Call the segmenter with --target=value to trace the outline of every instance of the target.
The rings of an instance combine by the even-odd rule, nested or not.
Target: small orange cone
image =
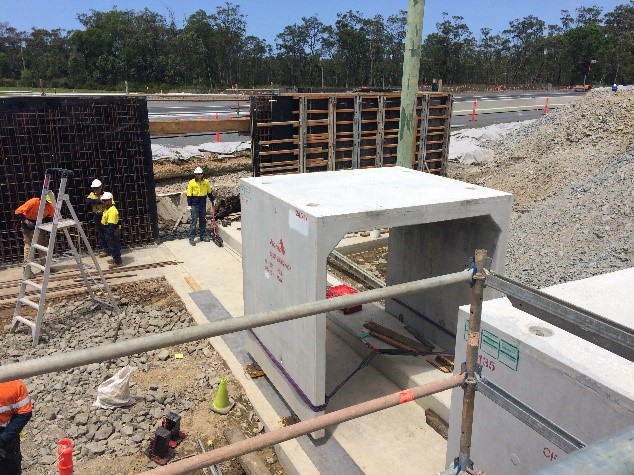
[[[216,132],[216,143],[221,142],[220,132]]]
[[[229,398],[226,378],[222,378],[219,385],[218,392],[215,399],[211,409],[215,412],[219,414],[225,415],[232,409],[236,402],[233,399]]]

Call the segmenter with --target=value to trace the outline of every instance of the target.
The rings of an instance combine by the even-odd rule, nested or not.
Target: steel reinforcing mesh
[[[73,177],[68,180],[66,191],[92,246],[96,246],[96,237],[91,215],[85,202],[92,180],[97,178],[104,183],[104,189],[113,193],[123,231],[121,244],[125,247],[135,247],[153,242],[158,233],[155,194],[146,99],[123,96],[83,97],[9,97],[0,99],[0,231],[0,267],[22,262],[22,233],[16,228],[15,209],[28,199],[41,194],[46,168],[66,168],[74,171]],[[59,252],[66,249],[64,235],[58,231],[55,248]],[[60,176],[53,173],[51,188],[55,193],[59,190]],[[62,213],[64,217],[71,217],[66,208]]]

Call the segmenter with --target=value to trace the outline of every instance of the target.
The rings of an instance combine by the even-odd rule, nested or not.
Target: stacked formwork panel
[[[259,96],[251,98],[252,136],[252,153],[255,176],[389,166],[396,164],[400,111],[400,93],[339,93],[335,94],[285,94],[274,96]],[[417,100],[415,152],[412,158],[412,168],[445,176],[449,142],[452,99],[451,94],[437,93],[419,93]]]
[[[102,180],[106,190],[113,193],[123,230],[122,239],[124,246],[138,246],[152,242],[158,233],[146,99],[120,96],[79,98],[75,97],[47,97],[0,98],[0,188],[2,195],[0,202],[0,265],[8,265],[22,261],[22,235],[15,225],[14,210],[27,199],[40,195],[46,168],[66,168],[74,171],[74,176],[68,180],[67,191],[93,245],[97,244],[94,228],[85,199],[90,190],[90,183],[95,178]],[[56,191],[60,178],[55,176],[51,188]],[[63,251],[64,240],[57,239],[58,251]]]

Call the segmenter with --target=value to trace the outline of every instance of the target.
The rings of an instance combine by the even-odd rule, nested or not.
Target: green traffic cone
[[[216,397],[212,406],[212,411],[223,415],[228,413],[232,409],[236,402],[233,399],[229,398],[226,378],[221,378],[221,379]]]

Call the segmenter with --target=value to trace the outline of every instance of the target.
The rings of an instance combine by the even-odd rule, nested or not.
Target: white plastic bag
[[[110,409],[132,405],[134,402],[134,398],[130,397],[129,382],[130,377],[136,368],[128,365],[121,369],[116,374],[99,385],[97,392],[97,399],[93,405],[106,409]]]

